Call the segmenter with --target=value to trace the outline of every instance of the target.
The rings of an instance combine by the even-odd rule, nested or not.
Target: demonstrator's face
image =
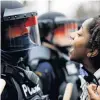
[[[88,34],[88,28],[87,30],[88,26],[89,22],[90,24],[91,19],[86,20],[84,23],[83,23],[81,28],[77,31],[74,33],[74,37],[72,37],[73,39],[73,47],[70,53],[70,59],[76,61],[80,61],[84,59],[86,56],[87,58],[87,53],[89,49],[88,50],[87,46],[90,36],[89,32]]]

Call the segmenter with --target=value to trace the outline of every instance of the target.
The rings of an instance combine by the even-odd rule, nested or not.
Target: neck
[[[84,68],[85,66],[86,68],[86,69],[92,73],[96,72],[97,68],[96,70],[95,67],[92,62],[91,62],[89,58],[86,57],[83,61]]]

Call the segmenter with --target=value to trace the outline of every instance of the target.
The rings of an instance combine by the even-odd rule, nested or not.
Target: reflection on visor
[[[37,20],[37,16],[32,16],[34,17],[29,17],[26,22],[25,25],[27,27],[36,25],[38,23]]]
[[[33,16],[28,18],[27,17],[26,21],[22,19],[23,20],[17,20],[10,22],[12,21],[8,21],[11,23],[9,23],[8,32],[8,38],[13,38],[21,36],[25,34],[31,33],[30,32],[30,28],[32,27],[36,27],[34,26],[38,25],[37,18],[37,16]],[[33,29],[35,30],[35,28]],[[19,22],[19,23],[18,24],[18,22]],[[36,31],[34,31],[34,32],[35,32]]]
[[[57,28],[54,30],[54,34],[57,35],[64,36],[71,32],[73,32],[77,30],[78,29],[78,25],[75,23],[69,23],[71,24],[66,24]]]
[[[54,32],[54,37],[53,42],[54,40],[55,44],[57,44],[61,46],[65,46],[70,44],[69,41],[70,41],[69,38],[70,33],[71,33],[77,30],[78,28],[78,27],[77,23],[69,23],[64,25],[60,26],[62,25],[58,26],[59,27],[55,29]]]
[[[38,23],[37,20],[37,16],[33,16],[27,19],[27,20],[23,22],[23,21],[19,24],[15,25],[17,24],[15,23],[12,25],[10,22],[9,25],[7,32],[8,32],[7,37],[10,41],[12,43],[10,43],[12,46],[12,48],[15,42],[15,38],[19,38],[25,35],[27,35],[27,36],[33,44],[36,43],[36,44],[40,44],[40,39],[38,33],[39,35],[38,30],[38,26],[37,28]],[[22,40],[20,41],[23,41],[23,37]],[[18,19],[17,21],[19,21]]]

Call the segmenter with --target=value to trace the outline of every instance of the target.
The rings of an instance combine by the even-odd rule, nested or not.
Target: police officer
[[[29,71],[31,70],[30,65],[31,62],[33,59],[30,60],[30,56],[31,58],[33,57],[34,59],[33,51],[34,53],[34,49],[38,48],[40,44],[38,31],[37,24],[37,20],[36,13],[32,11],[29,11],[28,8],[24,7],[23,6],[22,4],[17,1],[1,1],[1,22],[2,20],[1,27],[1,58],[2,68],[2,78],[4,78],[6,80],[7,84],[4,91],[2,95],[2,99],[5,100],[16,100],[29,99],[33,100],[37,98],[40,99],[38,98],[42,99],[41,95],[42,95],[39,91],[41,90],[39,86],[38,85],[38,77],[35,73],[33,76],[33,73]],[[52,81],[51,76],[52,78],[52,74],[51,72],[52,68],[50,66],[46,68],[46,72],[42,70],[42,71],[40,70],[42,66],[35,70],[37,71],[35,72],[42,73],[41,79],[43,81],[42,79],[47,79],[48,83]],[[29,66],[29,68],[28,73],[26,66]],[[34,92],[36,94],[33,96]],[[47,84],[48,86],[50,85],[48,84]],[[29,61],[30,63],[28,63]],[[25,73],[25,77],[24,75]],[[12,94],[13,92],[13,96]],[[39,93],[36,93],[37,92]]]
[[[51,57],[49,62],[48,63],[52,65],[55,73],[56,75],[56,83],[57,91],[56,89],[57,93],[55,94],[57,94],[59,99],[61,99],[63,96],[66,84],[69,80],[67,79],[75,80],[71,77],[68,76],[73,76],[74,76],[77,73],[78,75],[78,72],[79,64],[75,63],[76,62],[71,62],[68,56],[69,51],[68,50],[71,44],[69,37],[71,32],[75,31],[76,29],[77,31],[78,26],[76,22],[76,20],[72,19],[67,19],[67,17],[61,13],[57,12],[49,12],[44,14],[40,16],[39,17],[39,27],[40,35],[42,43],[42,45],[48,48],[49,48],[49,49],[51,53]],[[70,68],[72,68],[74,64],[75,67],[73,68],[76,68],[77,72],[75,72],[74,75],[72,75],[72,73],[70,73],[70,70],[68,70]],[[78,96],[75,97],[75,94],[73,97],[74,99]],[[68,71],[66,72],[64,71],[66,70]],[[67,68],[68,68],[68,69],[65,69]]]

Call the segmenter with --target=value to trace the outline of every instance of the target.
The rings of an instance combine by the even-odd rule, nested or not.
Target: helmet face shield
[[[35,44],[40,45],[40,40],[38,28],[37,15],[37,13],[32,11],[28,11],[30,10],[26,7],[22,7],[24,8],[9,9],[5,9],[3,18],[3,22],[6,23],[7,23],[8,27],[7,25],[6,34],[7,32],[6,39],[7,41],[4,42],[8,42],[7,45],[10,49],[13,48],[15,48],[15,46],[17,50],[18,48],[18,50],[22,48],[25,49],[31,45],[29,44],[33,45]]]
[[[71,20],[69,21],[66,19],[68,21],[64,22],[61,23],[61,21],[58,23],[57,23],[56,27],[53,32],[54,32],[54,36],[53,41],[54,43],[60,46],[70,46],[71,44],[70,38],[70,34],[71,34],[78,29],[78,26],[76,22]]]
[[[26,22],[25,23],[26,28],[27,28],[30,40],[31,41],[34,43],[38,44],[38,45],[42,44],[40,42],[40,38],[39,34],[38,25],[37,16],[33,16],[29,18],[28,18]]]

